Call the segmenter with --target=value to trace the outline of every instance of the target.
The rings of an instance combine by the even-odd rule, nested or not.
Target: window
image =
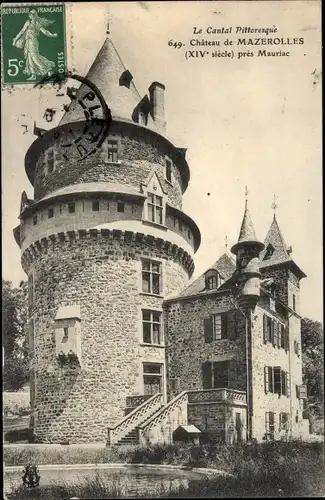
[[[72,202],[68,204],[68,212],[70,213],[74,213],[75,211],[75,204],[76,203]]]
[[[143,363],[143,371],[144,395],[150,395],[162,392],[162,373],[163,365],[155,363]]]
[[[168,159],[166,159],[166,172],[165,170],[166,176],[166,180],[171,183],[172,183],[172,162]]]
[[[111,210],[110,209],[110,203],[111,202],[107,201],[107,211]]]
[[[147,310],[143,310],[142,313],[143,337],[143,343],[154,344],[158,345],[162,344],[162,333],[161,316],[161,312]]]
[[[37,225],[37,215],[36,215],[34,216],[33,217],[33,225]]]
[[[273,322],[271,317],[267,315],[264,315],[264,320],[263,324],[264,332],[264,343],[271,342],[273,342],[273,337],[274,327]]]
[[[110,163],[118,163],[118,141],[114,140],[108,140],[107,143],[108,143],[107,154],[107,158]]]
[[[124,212],[124,202],[120,201],[117,201],[117,212]]]
[[[188,239],[191,239],[191,232],[189,228],[188,231]]]
[[[218,279],[217,275],[215,275],[207,278],[206,282],[206,286],[207,290],[211,290],[219,288],[218,287]]]
[[[207,361],[202,366],[203,389],[220,388],[227,388],[229,379],[229,361],[217,362],[212,362]]]
[[[28,300],[29,306],[31,306],[33,302],[34,298],[34,277],[32,272],[28,277]]]
[[[292,296],[292,308],[295,312],[296,310],[296,297],[294,293]]]
[[[142,291],[145,293],[155,294],[157,295],[161,294],[162,290],[161,275],[161,263],[147,260],[142,262]]]
[[[289,413],[281,412],[279,415],[279,432],[284,431],[288,431],[289,429],[289,419],[290,415]]]
[[[264,258],[263,260],[267,260],[270,259],[274,252],[274,248],[270,243],[267,247]]]
[[[92,211],[99,211],[99,201],[93,201],[92,204]]]
[[[181,231],[182,233],[183,229],[183,224],[181,220],[179,220],[179,225],[178,223],[179,227],[179,231]]]
[[[232,311],[227,314],[217,314],[204,319],[204,337],[206,343],[210,343],[216,340],[226,339],[233,340],[237,339],[237,326],[236,315]],[[229,327],[228,320],[228,314],[231,319],[232,317],[231,327]]]
[[[142,111],[139,111],[138,119],[138,123],[146,126],[148,122],[148,114]]]
[[[274,367],[264,366],[264,381],[265,393],[269,392],[280,395],[284,395],[289,396],[290,394],[290,389],[289,376],[288,372],[283,371],[280,367]]]
[[[147,207],[148,213],[148,219],[153,222],[160,223],[158,224],[163,224],[163,200],[162,196],[159,196],[152,193],[148,193]]]
[[[48,218],[53,218],[54,214],[54,209],[52,208],[51,207],[48,211]]]
[[[62,339],[62,342],[66,342],[68,339],[69,333],[69,329],[68,327],[64,327],[63,329],[64,331],[64,335]]]
[[[272,439],[274,438],[275,424],[275,413],[273,412],[266,412],[265,415],[265,428],[267,437]]]

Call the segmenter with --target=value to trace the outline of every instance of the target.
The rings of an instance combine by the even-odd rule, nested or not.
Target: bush
[[[187,492],[179,488],[173,493],[168,493],[168,497],[187,496],[198,496],[202,498],[214,497],[217,491],[219,497],[233,497],[310,496],[321,496],[325,493],[323,443],[295,441],[283,442],[279,441],[256,444],[248,444],[228,446],[212,443],[202,446],[178,443],[167,445],[116,447],[100,449],[71,448],[57,449],[4,449],[4,460],[6,465],[25,465],[31,462],[38,465],[45,464],[101,463],[162,464],[180,465],[194,467],[208,467],[226,471],[233,475],[224,475],[210,477],[206,480],[191,482]],[[87,497],[81,492],[73,495],[82,498],[100,498],[95,496]],[[57,495],[53,497],[40,496],[45,499],[60,498],[64,499],[69,497]],[[100,497],[103,498],[122,498],[122,496],[113,496]],[[120,489],[117,494],[122,495]]]

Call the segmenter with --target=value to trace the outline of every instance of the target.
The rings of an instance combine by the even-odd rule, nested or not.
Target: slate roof
[[[124,65],[113,43],[110,38],[106,38],[104,43],[94,61],[86,76],[88,80],[95,84],[101,93],[111,111],[112,117],[132,121],[132,115],[134,110],[142,99],[132,79],[127,87],[123,83],[123,75],[127,73],[130,74]],[[68,109],[58,125],[85,120],[83,109],[77,101],[82,97],[90,90],[86,84],[82,83],[76,93],[76,98],[71,103]],[[157,131],[156,126],[149,113],[147,127]]]
[[[275,214],[274,217],[264,242],[265,246],[264,250],[261,252],[260,257],[261,261],[260,266],[261,271],[267,267],[276,265],[287,264],[293,266],[298,274],[301,278],[306,276],[304,272],[297,265],[292,259],[280,229]],[[274,251],[270,258],[265,258],[268,250],[269,244],[273,246]]]
[[[236,265],[234,259],[228,253],[224,253],[214,264],[207,269],[214,269],[218,271],[218,272],[224,280],[228,280],[232,275],[236,268]],[[184,297],[207,293],[211,291],[205,290],[205,273],[204,273],[195,280],[195,281],[182,291],[177,297]]]
[[[236,252],[238,247],[243,243],[255,243],[260,245],[262,250],[265,246],[257,239],[254,228],[250,213],[247,207],[247,202],[246,202],[244,215],[243,218],[238,239],[237,243],[231,248],[232,253]]]

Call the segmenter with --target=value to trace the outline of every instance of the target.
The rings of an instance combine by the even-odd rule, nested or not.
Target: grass
[[[180,444],[166,445],[157,445],[144,448],[136,447],[93,450],[68,449],[62,452],[58,450],[29,449],[14,453],[9,449],[4,449],[4,457],[6,465],[26,465],[29,461],[39,465],[43,463],[96,463],[117,462],[185,465],[195,467],[209,467],[221,469],[230,472],[232,476],[227,475],[215,476],[196,481],[189,481],[188,487],[180,486],[168,492],[165,486],[156,484],[155,491],[139,489],[132,498],[225,498],[325,496],[324,467],[324,455],[323,444],[318,442],[306,443],[298,441],[227,446],[215,443],[201,446]],[[39,498],[45,500],[69,499],[74,496],[83,499],[128,498],[123,489],[123,479],[114,477],[107,482],[97,475],[94,479],[88,480],[75,486],[69,485],[56,485],[29,490],[19,488],[8,495],[8,500],[26,500]],[[11,464],[8,460],[10,454]]]

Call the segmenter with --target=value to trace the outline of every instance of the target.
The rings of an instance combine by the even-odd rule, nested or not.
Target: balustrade
[[[112,445],[116,443],[123,437],[127,435],[130,431],[134,429],[139,425],[145,420],[147,419],[161,407],[162,403],[162,393],[157,393],[159,394],[155,394],[145,401],[140,405],[129,413],[113,428],[108,428],[108,445]]]
[[[188,400],[189,404],[202,403],[218,402],[227,401],[231,402],[236,403],[246,404],[246,392],[225,388],[218,389],[211,389],[199,391],[188,391]]]

